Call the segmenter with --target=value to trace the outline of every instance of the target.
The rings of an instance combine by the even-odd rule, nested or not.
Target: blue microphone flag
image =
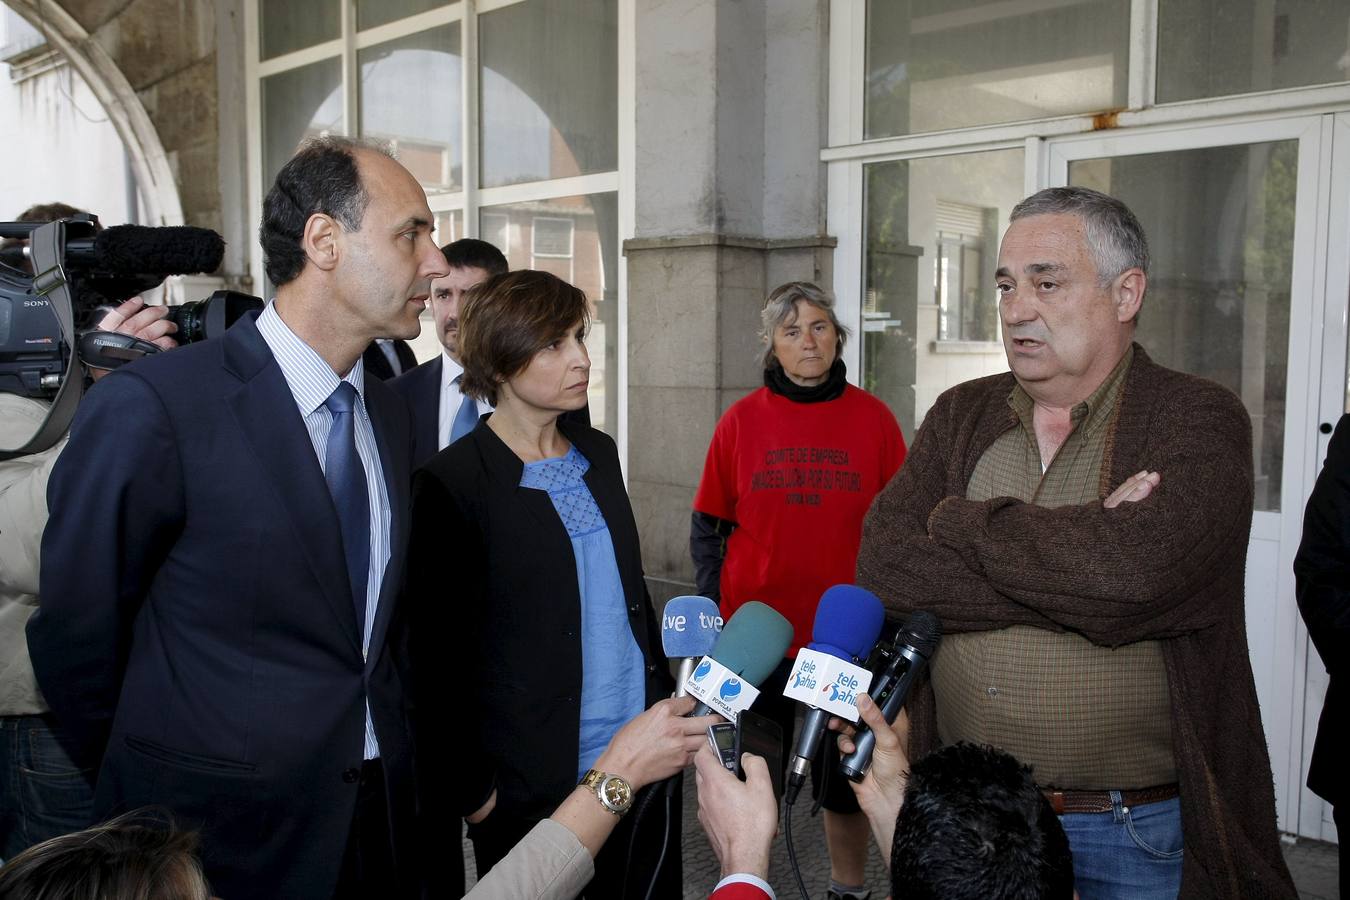
[[[715,644],[723,623],[717,605],[706,597],[685,595],[672,598],[665,606],[662,622],[662,644],[665,655],[670,659],[695,658],[709,654]]]

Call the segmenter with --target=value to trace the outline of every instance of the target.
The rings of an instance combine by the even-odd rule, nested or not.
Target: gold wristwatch
[[[618,775],[610,774],[594,769],[589,769],[578,784],[593,791],[604,808],[615,815],[621,816],[628,811],[633,802],[634,794],[632,787],[625,779]]]

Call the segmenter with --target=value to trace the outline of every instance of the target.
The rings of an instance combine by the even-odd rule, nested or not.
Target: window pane
[[[461,87],[460,24],[454,23],[360,50],[357,57],[361,76],[360,107],[361,135],[389,141],[395,148],[402,163],[417,177],[429,194],[457,190],[462,186],[461,123]]]
[[[615,170],[617,166],[617,0],[528,0],[479,17],[482,186],[487,187]]]
[[[909,441],[939,393],[956,383],[1008,369],[1000,338],[993,276],[1002,224],[1023,193],[1023,152],[1019,149],[874,164],[865,167],[865,244],[862,325],[862,386],[889,404]]]
[[[1027,4],[993,0],[869,0],[867,5],[865,130],[867,139],[1118,108],[1126,104],[1130,0],[1088,0]]]
[[[1350,53],[1347,49],[1347,30],[1350,26],[1350,14],[1343,0],[1159,0],[1157,94],[1160,102],[1202,98],[1350,80]]]
[[[591,425],[614,435],[617,426],[618,385],[613,382],[618,373],[617,284],[617,195],[613,192],[486,207],[481,212],[480,237],[494,244],[506,255],[512,269],[531,268],[550,272],[583,290],[591,304],[591,325],[587,341],[591,362],[589,394]]]
[[[357,30],[362,30],[390,22],[445,5],[448,0],[356,0]]]
[[[1136,337],[1157,363],[1217,380],[1240,396],[1252,419],[1257,511],[1280,510],[1298,142],[1288,141],[1074,162],[1070,168],[1070,182],[1094,188],[1122,199],[1135,212],[1148,236],[1152,257],[1148,289]]]
[[[438,246],[442,246],[465,237],[463,222],[463,210],[456,209],[442,212],[435,212],[435,229],[434,239]]]
[[[260,35],[261,57],[267,59],[340,37],[340,0],[259,0]]]
[[[343,112],[340,61],[335,57],[296,69],[263,78],[261,84],[263,159],[262,183],[266,192],[281,167],[293,154],[303,139],[324,132],[343,133]]]

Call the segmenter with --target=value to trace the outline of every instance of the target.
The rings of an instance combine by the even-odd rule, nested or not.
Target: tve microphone
[[[871,672],[854,662],[868,655],[879,638],[884,619],[884,610],[880,600],[871,592],[853,585],[835,585],[824,592],[817,608],[811,642],[799,652],[797,662],[784,689],[784,695],[807,704],[809,708],[800,731],[789,769],[788,785],[785,794],[789,805],[795,801],[818,749],[830,716],[835,714],[856,721],[856,694],[870,684]]]
[[[930,660],[941,638],[941,626],[935,615],[916,609],[897,634],[888,664],[876,680],[870,693],[888,724],[894,723],[915,680]],[[856,782],[865,777],[875,746],[875,734],[865,725],[861,725],[853,739],[856,750],[841,760],[840,771],[847,777]]]
[[[698,661],[712,651],[724,623],[717,605],[707,597],[686,595],[673,598],[664,607],[661,633],[664,652],[668,659],[681,659],[676,681],[676,697],[687,696],[686,684]]]
[[[692,715],[699,716],[714,711],[733,722],[741,710],[748,708],[758,696],[758,686],[775,668],[792,642],[793,627],[782,615],[761,602],[751,601],[739,607],[726,623],[711,652],[700,660],[687,682],[688,693],[700,701]]]

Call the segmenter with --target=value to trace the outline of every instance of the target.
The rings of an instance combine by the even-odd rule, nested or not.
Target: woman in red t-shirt
[[[789,655],[764,685],[756,708],[781,722],[785,738],[784,760],[789,758],[796,704],[781,695],[796,650],[809,641],[815,610],[822,593],[833,584],[852,583],[864,517],[872,500],[903,462],[906,446],[894,416],[884,402],[848,383],[840,354],[848,333],[835,316],[832,299],[814,283],[790,282],[773,290],[762,311],[764,386],[733,405],[717,424],[694,505],[690,542],[699,592],[718,601],[725,619],[749,599],[767,603],[793,623],[795,634]],[[832,771],[823,802],[832,873],[831,897],[867,897],[864,879],[868,825],[843,777]],[[824,765],[837,770],[837,748],[827,740]],[[821,760],[817,760],[812,779],[819,786]]]

